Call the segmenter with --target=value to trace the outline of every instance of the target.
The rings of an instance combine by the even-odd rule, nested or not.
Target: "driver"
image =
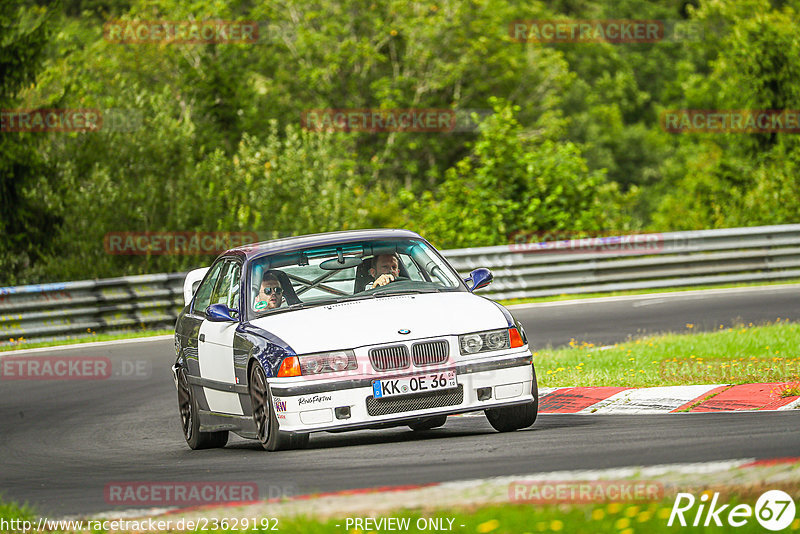
[[[394,281],[399,277],[400,271],[399,267],[400,263],[399,256],[395,253],[390,254],[384,254],[378,255],[373,258],[372,266],[368,271],[369,275],[373,278],[373,282],[367,284],[365,290],[367,290],[386,285]]]
[[[277,278],[274,274],[267,273],[263,276],[259,292],[254,302],[254,309],[259,310],[268,309],[272,309],[280,307],[283,301],[283,290]]]

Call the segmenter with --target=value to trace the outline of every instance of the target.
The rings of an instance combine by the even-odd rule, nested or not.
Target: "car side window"
[[[238,310],[239,306],[239,286],[241,270],[241,266],[237,261],[231,260],[226,260],[224,264],[221,277],[212,294],[211,300],[211,304],[223,304],[229,308]]]
[[[211,303],[211,295],[219,279],[224,262],[220,261],[213,266],[209,274],[201,284],[195,295],[193,310],[196,313],[204,314],[206,309]]]
[[[230,282],[228,296],[228,301],[227,306],[231,309],[239,310],[240,288],[241,265],[237,262],[234,262],[234,267],[231,269],[229,279]]]

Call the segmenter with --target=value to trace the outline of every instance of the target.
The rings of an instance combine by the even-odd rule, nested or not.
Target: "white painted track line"
[[[119,345],[172,340],[175,336],[169,333],[165,335],[152,336],[137,338],[125,339],[97,342],[78,343],[28,349],[24,349],[5,351],[0,352],[0,358],[7,356],[14,356],[26,354],[67,350],[91,348]]]
[[[677,386],[655,387],[625,390],[582,410],[577,413],[612,414],[633,414],[667,413],[695,399],[699,398],[720,385],[692,385],[688,386]]]
[[[772,291],[779,291],[794,290],[800,292],[800,284],[781,284],[777,285],[733,288],[678,291],[671,292],[630,295],[563,300],[559,301],[516,304],[506,306],[509,310],[531,308],[574,305],[583,303],[585,304],[627,301],[636,301],[654,299],[663,299],[680,297],[689,298],[702,298],[707,295]]]

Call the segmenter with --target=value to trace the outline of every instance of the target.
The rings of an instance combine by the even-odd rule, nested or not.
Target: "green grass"
[[[515,299],[501,299],[497,301],[503,305],[511,305],[531,303],[561,301],[565,300],[584,299],[618,296],[641,295],[669,292],[678,292],[747,287],[754,287],[800,283],[800,279],[789,279],[780,281],[766,282],[736,283],[711,285],[689,286],[657,288],[621,291],[589,293],[575,294],[564,294],[542,297]]]
[[[714,332],[690,333],[695,325],[686,324],[686,332],[644,337],[601,350],[591,343],[571,341],[569,348],[533,352],[539,387],[588,386],[623,386],[634,387],[699,384],[729,384],[771,382],[800,382],[800,323],[778,322],[762,326],[743,325]]]
[[[34,515],[34,511],[26,505],[20,505],[14,502],[11,502],[0,500],[0,518],[9,519],[31,519]],[[4,497],[1,494],[0,497]]]
[[[409,530],[395,530],[399,532],[438,532],[447,531],[467,534],[516,534],[546,532],[553,532],[585,534],[608,533],[616,534],[655,533],[671,534],[675,532],[730,532],[745,533],[765,531],[752,516],[743,527],[735,528],[729,526],[702,528],[666,526],[675,499],[669,497],[659,501],[629,502],[607,502],[576,505],[570,504],[546,505],[514,503],[510,504],[472,507],[465,509],[439,509],[422,512],[410,510],[402,510],[389,514],[364,514],[357,517],[408,519]],[[323,521],[302,517],[278,518],[276,531],[284,533],[363,534],[370,531],[354,528],[352,523],[348,525],[345,517]],[[735,494],[721,495],[721,502],[735,504],[744,503],[754,507],[756,496],[739,497]],[[426,519],[437,520],[446,526],[452,525],[452,530],[438,530],[417,528],[423,526]],[[797,532],[800,528],[800,519],[796,519],[784,532]],[[684,516],[691,523],[696,506]],[[209,528],[199,532],[226,532],[215,528]],[[260,532],[250,529],[227,532]],[[724,512],[720,517],[723,522],[726,517]],[[389,532],[386,528],[377,532]]]
[[[786,388],[785,386],[780,393],[780,396],[783,397],[800,396],[800,382],[790,383]]]
[[[445,526],[448,519],[453,519],[452,533],[515,534],[547,532],[561,532],[567,534],[580,534],[611,533],[615,534],[695,532],[709,531],[718,532],[765,532],[753,517],[740,529],[727,526],[706,529],[666,525],[674,500],[670,498],[659,502],[631,503],[597,503],[585,505],[556,505],[512,504],[480,507],[469,510],[439,510],[423,514],[406,511],[401,511],[390,516],[396,518],[410,518],[411,529],[402,532],[436,532],[416,528],[416,522],[421,518],[444,519]],[[367,533],[359,529],[345,529],[345,522],[340,519],[323,522],[307,520],[280,521],[280,531],[288,533]],[[784,531],[789,532],[800,530],[800,519],[795,519],[794,523]],[[729,502],[733,503],[742,502],[754,506],[755,500],[733,498]],[[690,522],[695,517],[686,515]]]
[[[28,343],[22,338],[14,338],[8,340],[13,344],[0,346],[0,352],[46,347],[58,346],[105,341],[140,338],[169,334],[175,333],[172,329],[163,329],[159,330],[138,330],[129,332],[112,334],[102,334],[93,333],[87,336],[60,340]]]
[[[35,518],[35,511],[27,505],[20,505],[12,501],[5,501],[0,498],[0,520],[4,521],[8,523],[14,520],[19,521],[33,521]],[[0,524],[0,532],[18,532],[19,530],[10,528],[11,525],[4,525]],[[0,497],[4,497],[1,493]]]

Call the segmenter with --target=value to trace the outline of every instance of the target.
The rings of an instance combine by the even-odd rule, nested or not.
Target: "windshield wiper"
[[[440,291],[434,288],[428,289],[400,289],[394,290],[389,288],[381,290],[375,291],[372,295],[373,297],[386,296],[409,294],[417,294],[436,293]]]
[[[326,306],[331,305],[337,304],[354,300],[358,300],[357,298],[349,297],[339,297],[323,300],[306,302],[296,305],[298,309],[308,307]]]

